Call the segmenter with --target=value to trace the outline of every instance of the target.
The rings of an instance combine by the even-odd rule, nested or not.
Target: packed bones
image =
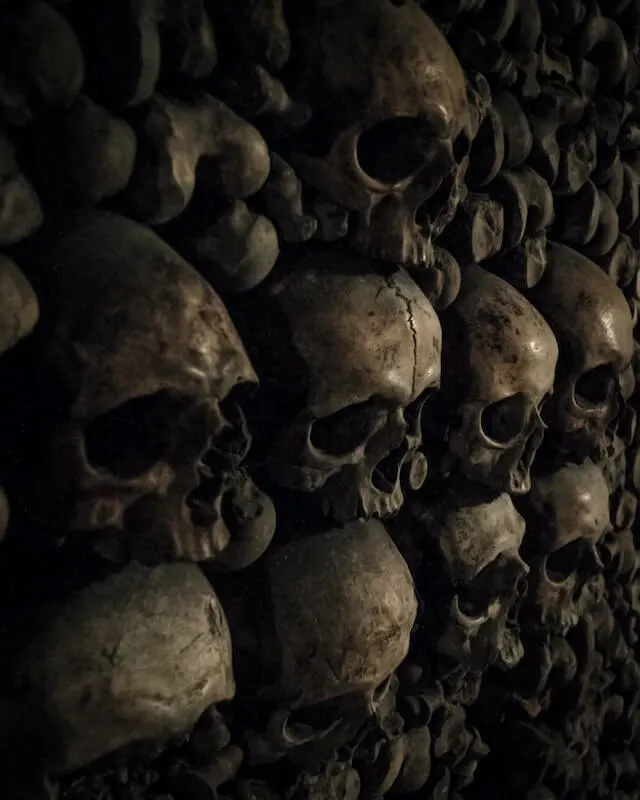
[[[559,348],[550,327],[532,305],[517,291],[505,281],[475,265],[464,268],[461,290],[456,300],[442,315],[444,349],[443,356],[442,395],[449,421],[448,444],[454,462],[467,477],[500,491],[516,494],[526,493],[530,487],[530,467],[542,440],[545,427],[540,414],[541,404],[552,390]]]
[[[272,707],[266,731],[252,731],[250,741],[251,756],[256,762],[274,760],[287,751],[330,738],[331,750],[351,737],[368,716],[374,713],[387,691],[389,677],[406,656],[417,611],[417,601],[409,568],[379,520],[358,520],[340,528],[296,540],[269,555],[263,565],[269,602],[254,603],[243,609],[247,601],[232,587],[228,606],[225,594],[221,595],[229,614],[232,634],[239,633],[234,652],[240,670],[245,669],[248,696]],[[247,641],[257,642],[258,650],[245,647]],[[256,664],[260,664],[261,680],[256,676]],[[245,622],[233,624],[241,613]],[[254,636],[247,635],[248,626],[253,626]]]
[[[551,474],[536,478],[527,500],[531,512],[526,512],[529,529],[526,542],[526,558],[532,569],[528,602],[536,605],[541,623],[562,636],[576,625],[582,611],[580,606],[583,587],[588,580],[598,574],[603,567],[595,545],[611,527],[609,505],[610,494],[606,480],[601,470],[588,459],[581,464],[567,464]]]
[[[631,361],[633,353],[633,321],[627,300],[617,286],[598,266],[576,251],[560,243],[550,243],[548,247],[548,267],[541,281],[528,295],[553,329],[560,347],[559,367],[551,408],[550,419],[555,431],[563,436],[560,447],[582,450],[599,445],[605,428],[614,418],[621,404],[620,377]]]
[[[71,215],[43,233],[43,238],[31,241],[24,252],[24,266],[48,285],[47,301],[43,301],[48,337],[43,343],[36,370],[49,380],[40,422],[46,427],[17,480],[17,491],[29,514],[43,523],[83,531],[127,531],[114,537],[125,551],[152,561],[168,557],[199,560],[230,556],[235,542],[245,549],[250,532],[260,538],[265,549],[275,528],[272,502],[258,491],[245,474],[234,471],[248,444],[239,441],[248,436],[239,408],[230,393],[239,387],[257,385],[257,378],[238,335],[220,298],[190,265],[149,230],[129,220],[103,211]],[[255,518],[225,520],[220,496],[228,491],[231,498],[255,499]],[[228,459],[218,445],[224,440],[229,445]],[[226,420],[221,408],[224,402],[233,420]],[[232,421],[242,430],[234,436]]]
[[[515,508],[509,495],[505,493],[496,496],[479,485],[467,484],[449,498],[434,507],[423,507],[419,500],[412,504],[412,515],[420,522],[423,533],[435,540],[443,560],[442,566],[451,584],[453,594],[448,618],[436,644],[437,651],[473,671],[480,672],[489,664],[497,663],[504,668],[513,668],[522,657],[524,651],[516,628],[511,624],[514,608],[521,598],[521,582],[530,570],[519,554],[525,531],[525,521]]]
[[[319,493],[327,513],[339,520],[355,518],[358,514],[382,516],[398,511],[403,499],[400,472],[421,442],[420,415],[425,398],[440,385],[441,327],[434,309],[407,272],[398,269],[385,277],[376,270],[376,263],[346,250],[312,253],[295,265],[295,269],[271,289],[271,295],[288,320],[294,348],[304,364],[308,386],[306,402],[281,433],[269,456],[270,474],[275,482],[293,489]],[[266,339],[266,347],[273,347],[272,339]]]
[[[316,0],[308,10],[298,35],[303,56],[297,72],[302,92],[309,92],[312,105],[335,133],[324,158],[296,151],[290,160],[303,179],[343,206],[358,213],[357,248],[368,254],[405,265],[431,264],[434,258],[432,241],[453,218],[458,204],[472,131],[465,76],[455,54],[433,21],[414,2],[398,3],[387,0],[360,0],[340,4],[338,14],[333,3]]]

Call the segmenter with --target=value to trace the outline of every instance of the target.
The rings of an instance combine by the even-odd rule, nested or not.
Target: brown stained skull
[[[604,429],[615,417],[622,399],[621,378],[633,355],[633,322],[628,303],[620,290],[604,271],[583,255],[562,244],[550,243],[548,247],[548,266],[542,280],[530,293],[530,299],[543,315],[555,333],[560,347],[560,359],[550,417],[551,426],[562,437],[557,443],[564,448],[578,450],[600,445]]]
[[[431,264],[434,258],[432,241],[453,218],[458,204],[471,136],[471,122],[465,77],[457,58],[441,32],[416,3],[387,0],[353,0],[330,3],[314,0],[298,35],[301,57],[298,73],[300,85],[324,122],[331,119],[335,133],[327,155],[318,157],[297,152],[290,158],[302,178],[342,206],[359,213],[356,246],[364,253],[406,265]]]
[[[273,507],[244,473],[236,469],[247,443],[243,442],[238,453],[228,450],[236,441],[231,423],[243,419],[232,393],[236,387],[257,385],[257,377],[221,299],[194,269],[149,229],[111,213],[89,212],[70,216],[30,243],[23,253],[23,263],[45,288],[42,313],[48,327],[36,368],[45,376],[47,396],[42,397],[42,439],[30,453],[17,490],[29,514],[47,524],[78,531],[110,531],[129,553],[146,560],[169,558],[230,560],[234,566],[243,560],[238,552],[254,534],[265,547],[273,532]],[[248,516],[237,513],[235,529],[230,523],[238,504]]]
[[[503,668],[512,668],[521,660],[524,650],[516,629],[510,622],[521,597],[521,584],[530,569],[519,554],[525,531],[525,521],[515,508],[509,495],[504,493],[496,497],[477,486],[470,485],[455,493],[454,499],[443,501],[440,505],[429,509],[414,507],[414,515],[424,525],[426,534],[434,538],[444,559],[446,573],[454,592],[449,617],[437,643],[437,651],[474,671],[482,671],[489,663],[497,663]]]
[[[289,751],[330,738],[329,752],[352,737],[365,719],[374,714],[389,689],[389,678],[406,656],[417,611],[417,601],[409,568],[379,520],[357,520],[340,528],[296,540],[270,554],[263,565],[269,602],[247,609],[263,652],[250,655],[251,692],[274,705],[266,732],[247,731],[251,759],[255,762],[272,761]],[[234,652],[239,662],[248,657],[240,642]],[[237,634],[242,626],[234,626],[232,610],[232,636]],[[266,675],[273,675],[273,684],[265,685]],[[266,664],[278,664],[273,672]]]
[[[529,491],[531,465],[542,440],[545,427],[540,415],[541,404],[552,390],[559,348],[550,327],[532,305],[516,290],[503,280],[475,265],[464,269],[461,291],[457,299],[442,315],[444,344],[443,365],[443,399],[454,406],[448,441],[453,460],[467,477],[502,492],[520,495]]]
[[[441,327],[434,309],[405,270],[397,270],[385,277],[373,271],[373,263],[346,250],[333,253],[330,262],[325,254],[313,254],[296,264],[295,269],[272,289],[272,295],[289,322],[293,346],[305,365],[309,390],[305,404],[280,435],[270,457],[270,473],[274,481],[290,488],[319,494],[327,513],[337,520],[353,519],[360,514],[383,517],[398,510],[404,500],[399,473],[421,442],[420,416],[425,400],[440,384]]]
[[[527,602],[536,605],[542,623],[555,633],[564,635],[577,624],[582,612],[581,603],[585,586],[603,567],[595,546],[604,534],[611,529],[609,504],[610,494],[606,480],[600,468],[587,459],[581,464],[567,464],[551,474],[534,479],[527,501],[530,511],[525,511],[529,531],[525,542],[528,561],[532,568],[529,592]]]

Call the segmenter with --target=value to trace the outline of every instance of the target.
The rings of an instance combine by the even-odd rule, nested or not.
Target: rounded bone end
[[[39,306],[37,297],[30,283],[15,263],[5,256],[0,255],[0,354],[11,348],[35,329],[39,316]]]

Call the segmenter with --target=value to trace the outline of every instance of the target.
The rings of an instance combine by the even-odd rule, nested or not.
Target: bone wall
[[[0,1],[0,795],[9,800],[376,800],[400,797],[436,800],[638,800],[640,796],[640,585],[638,573],[640,221],[639,3],[634,0],[309,0],[50,0]]]

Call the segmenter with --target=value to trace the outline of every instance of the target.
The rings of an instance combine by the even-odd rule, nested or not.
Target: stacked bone
[[[330,0],[296,1],[205,0],[0,1],[0,147],[6,174],[0,190],[0,484],[3,667],[0,761],[1,796],[25,800],[215,800],[420,797],[632,798],[637,781],[640,664],[635,659],[639,602],[634,525],[640,484],[640,441],[636,433],[640,219],[635,36],[640,14],[634,2],[443,0]]]

